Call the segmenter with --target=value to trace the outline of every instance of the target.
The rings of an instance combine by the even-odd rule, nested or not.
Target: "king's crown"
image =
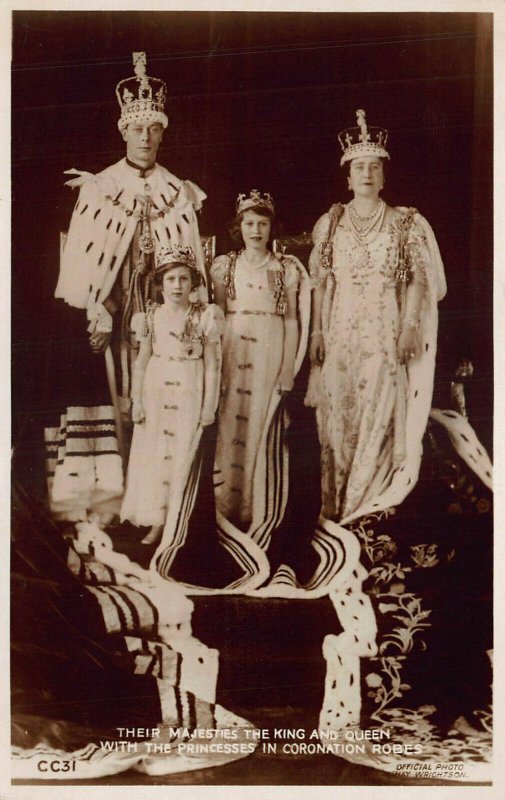
[[[132,54],[135,75],[130,78],[120,81],[116,88],[116,94],[121,110],[121,115],[118,126],[121,131],[125,129],[129,123],[142,122],[152,123],[159,122],[165,129],[168,124],[168,119],[164,112],[164,108],[167,95],[167,86],[163,81],[146,75],[146,52],[136,52]]]

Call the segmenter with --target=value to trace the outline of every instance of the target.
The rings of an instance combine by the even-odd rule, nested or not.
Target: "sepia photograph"
[[[493,419],[494,106],[497,17],[481,3],[461,10],[353,10],[352,5],[215,8],[74,7],[58,4],[10,8],[11,310],[10,785],[13,792],[56,786],[69,799],[79,786],[172,791],[185,787],[234,787],[237,798],[245,787],[284,787],[285,798],[331,786],[342,799],[347,786],[368,797],[373,787],[435,787],[496,789],[493,755]]]

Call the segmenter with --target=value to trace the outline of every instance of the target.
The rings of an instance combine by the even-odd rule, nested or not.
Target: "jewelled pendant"
[[[142,253],[147,254],[152,254],[155,250],[155,244],[153,239],[149,231],[144,231],[139,238],[138,243],[139,249]]]

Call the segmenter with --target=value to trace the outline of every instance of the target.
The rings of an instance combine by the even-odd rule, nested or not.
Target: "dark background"
[[[17,11],[13,16],[12,145],[13,226],[12,237],[14,436],[34,435],[44,417],[64,402],[64,386],[54,378],[58,362],[74,360],[73,341],[85,329],[83,314],[77,325],[62,302],[53,299],[58,272],[60,230],[66,229],[77,193],[63,186],[65,168],[98,171],[124,156],[124,144],[115,125],[120,112],[115,95],[115,84],[132,74],[131,51],[147,50],[149,74],[167,81],[169,126],[158,159],[179,177],[192,179],[208,193],[200,223],[201,232],[218,234],[218,253],[228,248],[227,229],[237,192],[256,188],[273,193],[286,234],[308,231],[332,202],[349,198],[341,170],[336,135],[341,129],[355,124],[355,108],[365,108],[369,124],[388,127],[391,164],[383,197],[390,203],[416,206],[434,227],[446,268],[449,290],[442,304],[435,404],[448,406],[448,384],[453,368],[463,355],[473,359],[476,373],[467,394],[471,421],[486,446],[490,449],[492,428],[492,15],[471,13],[393,13],[119,12]]]

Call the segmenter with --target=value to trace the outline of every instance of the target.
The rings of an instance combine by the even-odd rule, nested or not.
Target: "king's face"
[[[130,123],[123,132],[123,138],[126,143],[127,156],[129,160],[141,167],[148,167],[155,162],[158,149],[162,140],[163,134],[163,126],[159,122],[151,123],[140,122],[136,123]]]

